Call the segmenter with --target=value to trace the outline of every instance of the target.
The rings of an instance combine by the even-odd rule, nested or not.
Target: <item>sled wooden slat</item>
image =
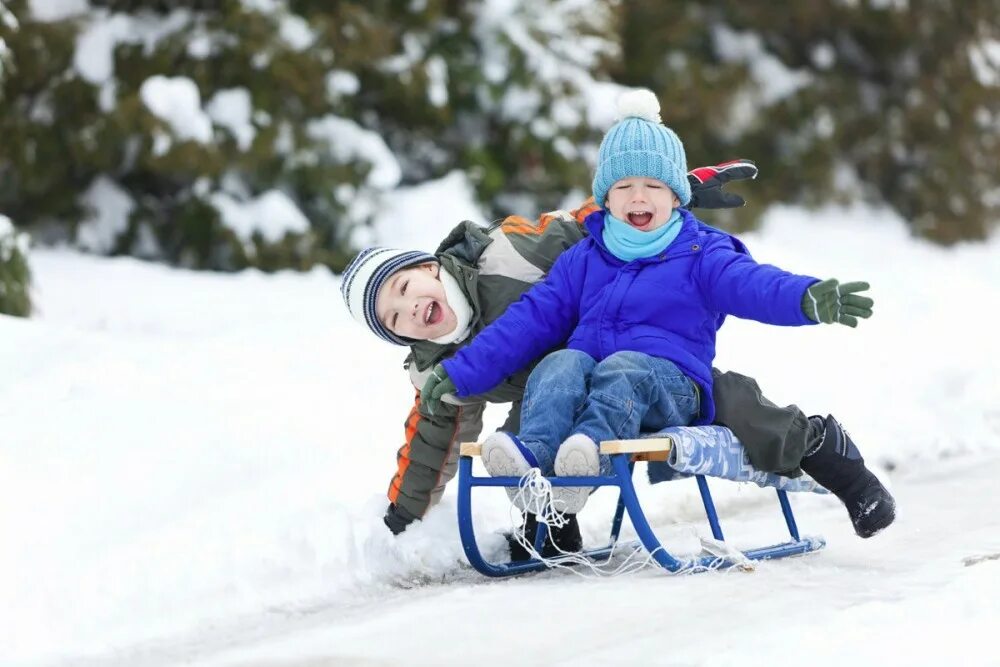
[[[650,438],[623,440],[614,440],[602,441],[600,447],[600,453],[608,455],[626,453],[639,454],[660,453],[669,454],[672,444],[670,437],[664,437],[662,438]]]
[[[601,454],[631,453],[633,461],[662,461],[667,460],[672,444],[670,438],[648,438],[644,439],[622,440],[602,441],[601,446]],[[475,457],[481,456],[482,444],[477,442],[461,442],[460,447],[460,455]]]
[[[460,456],[470,456],[475,457],[481,455],[482,444],[477,442],[462,442],[460,446]]]

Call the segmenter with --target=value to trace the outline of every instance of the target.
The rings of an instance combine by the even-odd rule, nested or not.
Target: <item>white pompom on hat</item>
[[[598,154],[598,162],[593,183],[593,195],[597,204],[603,206],[612,185],[619,180],[632,177],[648,177],[663,181],[676,194],[682,206],[690,203],[691,189],[687,177],[687,162],[683,144],[674,131],[662,124],[660,114],[660,105],[654,93],[645,89],[635,89],[622,94],[617,101],[618,122],[608,130],[601,143]]]
[[[660,112],[660,105],[654,93],[647,89],[635,89],[621,94],[617,101],[617,113],[616,120],[620,121],[630,117],[640,118],[655,123],[662,123]]]

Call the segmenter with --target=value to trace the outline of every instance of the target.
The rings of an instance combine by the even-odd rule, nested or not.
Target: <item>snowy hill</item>
[[[876,315],[854,331],[841,326],[786,330],[729,319],[720,336],[718,365],[756,376],[772,400],[838,416],[899,497],[900,519],[887,533],[867,542],[853,537],[844,510],[828,497],[794,498],[803,532],[825,534],[829,547],[807,558],[763,564],[755,574],[725,573],[673,579],[653,570],[619,579],[593,581],[558,572],[502,583],[486,582],[465,565],[454,520],[454,488],[423,522],[395,540],[380,521],[412,392],[400,367],[404,354],[364,333],[344,312],[335,277],[326,272],[222,275],[182,271],[125,259],[99,259],[56,249],[33,252],[38,316],[28,321],[0,317],[0,597],[0,665],[394,665],[402,651],[411,665],[474,664],[523,664],[770,664],[789,653],[811,664],[999,664],[987,641],[1000,618],[1000,561],[983,558],[1000,552],[997,476],[1000,471],[1000,358],[993,352],[992,305],[1000,302],[1000,240],[946,250],[908,239],[903,223],[880,211],[836,209],[814,214],[790,209],[772,211],[762,232],[744,237],[757,259],[798,271],[872,283]],[[714,487],[725,524],[737,544],[781,528],[771,493],[719,482]],[[703,530],[693,482],[642,489],[652,522],[681,543]],[[483,494],[476,519],[483,534],[509,525],[506,500],[500,491]],[[582,517],[585,539],[596,543],[606,529],[611,498],[598,495]],[[432,247],[444,231],[428,227],[423,247]],[[375,227],[386,243],[395,241],[385,224]],[[487,427],[498,425],[503,410],[494,409]],[[494,534],[486,550],[501,546]]]

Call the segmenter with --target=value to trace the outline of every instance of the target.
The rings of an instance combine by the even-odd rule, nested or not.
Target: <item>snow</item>
[[[241,4],[247,11],[254,11],[265,14],[275,14],[283,5],[277,0],[241,0]]]
[[[315,41],[316,37],[309,25],[308,21],[300,16],[292,14],[284,14],[279,21],[279,34],[282,40],[294,51],[303,51],[309,48]]]
[[[187,10],[177,9],[164,16],[148,11],[132,15],[116,13],[110,14],[104,9],[90,11],[87,15],[87,23],[78,36],[74,53],[74,67],[86,81],[99,86],[114,77],[114,50],[118,43],[143,44],[146,54],[151,53],[160,40],[189,26],[191,15]]]
[[[756,376],[771,399],[838,416],[899,500],[899,521],[884,534],[867,541],[854,537],[843,509],[833,498],[803,495],[793,498],[802,532],[826,536],[828,548],[812,556],[761,564],[756,572],[671,577],[655,570],[598,581],[559,571],[499,583],[485,580],[466,565],[456,530],[454,484],[423,522],[394,538],[380,521],[413,392],[400,367],[405,351],[380,342],[351,320],[342,305],[338,278],[326,271],[228,274],[198,273],[138,261],[35,248],[31,255],[37,316],[29,320],[0,317],[0,529],[8,538],[0,554],[0,665],[128,665],[372,665],[398,662],[401,650],[412,665],[607,664],[777,664],[793,658],[812,664],[995,665],[992,632],[1000,611],[1000,523],[996,479],[1000,466],[1000,364],[981,307],[1000,298],[1000,239],[944,249],[911,239],[901,221],[884,211],[857,207],[808,212],[782,207],[769,212],[763,231],[743,236],[758,260],[824,276],[871,281],[876,315],[855,330],[831,326],[789,330],[729,319],[720,335],[718,365]],[[400,192],[371,233],[373,242],[430,249],[461,217],[475,217],[464,178],[455,176]],[[712,486],[727,535],[737,546],[780,537],[780,516],[771,492],[720,481]],[[707,531],[693,481],[639,487],[652,524],[681,553]],[[510,516],[505,495],[493,489],[475,498],[475,520],[487,556],[497,557]],[[601,490],[580,517],[585,539],[595,545],[605,533],[614,497]],[[487,412],[487,429],[498,426],[505,412],[500,405]]]
[[[368,161],[373,166],[367,176],[367,184],[376,189],[389,189],[395,187],[401,179],[401,169],[397,160],[380,135],[370,130],[366,130],[352,120],[328,115],[322,118],[310,121],[307,127],[307,133],[312,139],[325,142],[332,157],[339,162],[347,163],[358,158]]]
[[[427,91],[428,99],[435,107],[443,107],[447,105],[448,101],[448,88],[447,90],[448,76],[447,65],[444,59],[440,56],[435,55],[428,59],[426,66],[426,70],[428,78],[428,86]]]
[[[946,480],[917,480],[898,499],[921,514],[920,521],[935,526],[938,536],[930,547],[914,515],[902,516],[892,533],[864,543],[841,529],[826,532],[841,543],[811,557],[761,564],[755,572],[672,577],[653,571],[617,579],[589,581],[562,574],[527,577],[497,585],[472,585],[466,581],[394,592],[384,601],[369,600],[350,610],[318,609],[291,634],[263,638],[194,665],[288,664],[306,666],[350,664],[392,664],[400,643],[384,641],[398,627],[414,628],[404,641],[410,664],[429,665],[705,665],[782,665],[791,659],[813,665],[996,665],[991,631],[1000,612],[1000,561],[984,561],[968,567],[955,554],[975,552],[977,544],[997,545],[996,520],[988,524],[995,532],[953,524],[949,493],[964,494],[963,483],[988,492],[987,475],[968,462],[943,464]],[[761,519],[770,513],[757,510],[734,518],[768,532]],[[809,509],[810,519],[836,525],[838,517],[818,507]],[[423,611],[432,622],[415,620]]]
[[[828,70],[836,63],[836,51],[830,43],[825,41],[817,44],[811,49],[811,60],[816,67],[821,70]]]
[[[214,42],[212,37],[203,30],[199,28],[194,31],[188,41],[186,51],[190,57],[199,60],[207,59],[213,53]]]
[[[1000,40],[990,39],[983,39],[980,44],[969,46],[969,57],[975,79],[983,86],[992,87],[1000,86]]]
[[[12,53],[3,38],[0,38],[0,83],[2,83],[5,76],[5,72],[9,69],[9,65]]]
[[[30,0],[28,4],[30,9],[30,14],[34,20],[45,22],[53,22],[75,17],[88,11],[90,7],[87,0]]]
[[[611,40],[585,33],[604,34],[607,25],[613,20],[608,7],[595,5],[584,0],[535,2],[516,0],[488,0],[476,6],[474,33],[482,52],[484,80],[493,85],[511,80],[512,60],[522,60],[529,79],[535,82],[537,90],[561,91],[552,119],[545,119],[532,130],[541,135],[555,131],[555,126],[566,122],[571,112],[584,116],[591,127],[606,128],[614,123],[616,97],[626,88],[614,83],[595,81],[591,74],[599,60],[617,55],[618,46]],[[485,89],[478,90],[479,101],[485,107],[497,106],[502,117],[509,120],[528,122],[536,117],[541,101],[536,92],[530,92],[519,86],[504,85],[500,98],[495,103]]]
[[[256,130],[251,122],[253,111],[250,93],[246,88],[236,88],[220,90],[214,94],[212,98],[206,106],[205,111],[215,124],[227,129],[237,141],[240,150],[245,151],[249,149],[256,134]]]
[[[723,130],[730,140],[738,137],[761,118],[760,108],[772,105],[812,83],[814,77],[806,71],[790,69],[774,56],[766,52],[761,39],[757,34],[747,31],[736,31],[723,24],[715,24],[711,30],[715,52],[722,61],[746,64],[755,86],[741,88],[729,103],[729,121]],[[812,52],[820,68],[825,67],[832,52],[826,53],[822,45]]]
[[[189,78],[180,76],[168,77],[161,75],[155,75],[145,80],[140,88],[140,98],[152,114],[164,121],[171,129],[176,137],[182,141],[193,140],[202,143],[209,143],[212,138],[212,129],[210,117],[201,109],[200,94],[196,84]]]
[[[500,110],[504,118],[525,123],[529,122],[536,117],[543,102],[540,91],[536,89],[513,84],[507,88],[501,102]]]
[[[377,213],[370,228],[360,228],[355,231],[354,243],[359,247],[378,244],[401,248],[410,248],[434,252],[442,239],[461,221],[470,220],[482,224],[486,222],[482,211],[476,203],[474,188],[464,172],[454,171],[443,178],[414,187],[396,189]]]
[[[78,36],[74,59],[75,68],[85,80],[96,85],[104,82],[112,77],[114,68],[113,51],[117,42],[125,39],[129,35],[130,21],[126,15],[117,14],[104,21],[95,21]]]
[[[248,249],[252,248],[251,242],[254,234],[259,234],[266,243],[277,243],[284,239],[287,234],[305,234],[310,228],[308,220],[293,201],[284,193],[278,190],[269,190],[256,197],[241,201],[226,193],[218,192],[212,195],[211,201],[220,214],[223,224],[234,232],[246,245]]]
[[[0,2],[0,25],[12,31],[16,31],[19,27],[19,23],[14,15],[6,6],[3,2]]]
[[[345,95],[355,95],[360,89],[360,83],[357,77],[354,73],[344,70],[332,70],[327,74],[325,79],[327,94],[331,100],[335,100]]]
[[[22,232],[18,232],[10,218],[0,213],[0,265],[9,261],[13,257],[16,252],[27,258],[30,243],[29,234]]]
[[[426,57],[426,39],[406,31],[401,37],[403,52],[382,59],[379,63],[379,68],[386,73],[395,74],[405,77],[409,77],[409,70]]]
[[[135,202],[124,189],[108,177],[102,175],[96,178],[80,197],[80,203],[87,213],[77,227],[76,242],[79,247],[94,253],[107,254],[113,250],[118,239],[128,228],[129,218],[135,207]]]

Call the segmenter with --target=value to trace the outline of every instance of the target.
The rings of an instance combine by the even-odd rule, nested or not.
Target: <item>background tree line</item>
[[[319,262],[339,271],[350,257],[349,232],[366,223],[393,189],[465,170],[489,215],[532,214],[558,206],[572,189],[587,192],[595,148],[608,124],[617,85],[651,87],[661,99],[664,118],[684,138],[690,162],[702,163],[744,156],[757,160],[763,177],[745,192],[755,205],[712,218],[735,229],[751,228],[770,202],[814,204],[852,199],[887,202],[909,222],[914,234],[945,244],[985,238],[996,224],[1000,207],[1000,176],[995,166],[1000,132],[1000,0],[848,0],[826,3],[687,2],[679,0],[188,0],[184,1],[92,0],[74,13],[53,16],[40,1],[4,0],[0,22],[0,211],[40,243],[66,241],[100,254],[124,254],[213,270],[307,268]],[[279,234],[252,223],[255,217],[291,216]]]

